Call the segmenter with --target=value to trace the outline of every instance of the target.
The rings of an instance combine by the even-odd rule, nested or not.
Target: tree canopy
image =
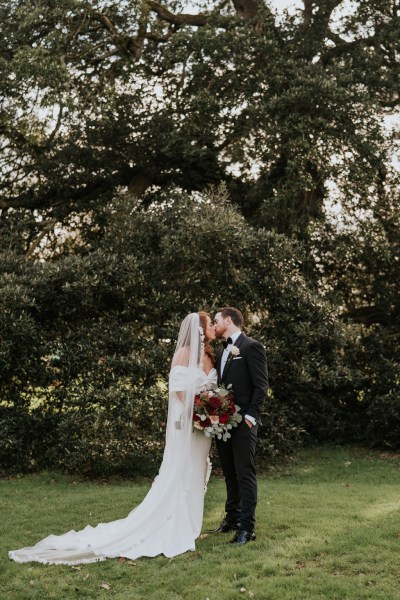
[[[164,0],[11,0],[0,4],[0,427],[10,465],[18,451],[25,470],[43,432],[59,431],[64,442],[72,430],[69,468],[79,468],[79,440],[92,449],[93,465],[104,448],[118,456],[118,442],[109,416],[137,441],[129,448],[141,458],[158,442],[149,432],[162,430],[163,411],[160,393],[168,364],[169,341],[185,312],[229,303],[241,305],[253,331],[267,346],[271,364],[272,389],[262,444],[266,455],[292,450],[300,438],[362,441],[397,448],[399,443],[400,217],[399,198],[400,0],[296,0],[280,11],[272,0],[223,0],[219,2]],[[31,460],[37,465],[53,465],[62,460],[50,435],[47,458]],[[100,434],[101,423],[107,423],[109,433]]]
[[[358,0],[352,13],[340,15],[344,0],[304,0],[303,9],[277,16],[268,1],[256,0],[190,4],[190,15],[182,2],[88,0],[66,0],[62,3],[27,0],[12,0],[0,7],[1,28],[0,63],[2,72],[0,120],[2,180],[0,206],[43,210],[60,220],[73,211],[88,210],[111,197],[117,187],[126,186],[146,203],[146,191],[153,186],[177,185],[190,192],[224,180],[233,200],[248,219],[287,233],[304,234],[311,220],[322,218],[332,182],[342,191],[343,203],[364,207],[387,177],[390,136],[383,126],[383,116],[397,110],[400,101],[398,89],[400,29],[399,5],[396,0]]]

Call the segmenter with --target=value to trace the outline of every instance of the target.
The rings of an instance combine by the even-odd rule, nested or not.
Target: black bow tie
[[[228,345],[232,344],[233,342],[231,337],[228,337],[226,341],[222,341],[222,346],[223,344],[224,349],[226,349]]]

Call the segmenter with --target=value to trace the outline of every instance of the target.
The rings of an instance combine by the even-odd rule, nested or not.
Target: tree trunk
[[[233,4],[235,8],[238,17],[245,20],[250,20],[258,16],[259,13],[263,6],[262,0],[233,0]]]

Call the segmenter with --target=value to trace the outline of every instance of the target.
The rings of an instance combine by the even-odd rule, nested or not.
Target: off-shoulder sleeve
[[[170,392],[174,392],[185,391],[189,389],[194,386],[196,379],[198,370],[196,368],[188,367],[177,365],[172,368],[170,372],[169,381],[169,388]]]

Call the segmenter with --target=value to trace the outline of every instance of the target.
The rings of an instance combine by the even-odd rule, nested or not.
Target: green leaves
[[[209,184],[225,181],[236,204],[249,221],[305,238],[311,221],[324,219],[324,203],[329,193],[328,182],[334,182],[342,192],[344,206],[353,202],[371,185],[371,165],[384,162],[387,146],[380,118],[382,104],[396,106],[396,66],[393,60],[398,44],[399,18],[389,3],[358,3],[356,10],[339,21],[328,18],[335,3],[317,5],[319,10],[277,20],[267,7],[259,12],[257,28],[251,20],[235,19],[232,7],[226,7],[221,15],[217,7],[197,26],[179,18],[175,4],[170,6],[169,21],[158,4],[158,18],[153,5],[132,1],[116,4],[69,0],[62,4],[19,2],[1,8],[3,78],[1,84],[5,99],[0,112],[1,133],[6,143],[1,157],[6,175],[1,191],[3,204],[45,209],[63,216],[74,210],[88,210],[94,197],[98,206],[107,201],[118,187],[130,185],[139,195],[151,186],[178,185],[187,191],[204,189]],[[349,152],[355,157],[353,171],[346,160]],[[8,152],[11,143],[16,153]]]
[[[38,263],[14,255],[17,274],[10,276],[4,268],[0,278],[3,322],[1,344],[1,396],[14,416],[17,429],[3,449],[6,456],[11,457],[20,425],[33,433],[22,448],[21,469],[48,466],[99,471],[106,468],[122,470],[145,459],[157,462],[164,432],[168,371],[179,324],[187,313],[202,309],[213,311],[220,305],[236,305],[247,315],[248,332],[267,345],[274,405],[267,405],[263,435],[271,439],[262,446],[268,456],[293,451],[305,429],[314,436],[335,422],[342,368],[343,331],[333,322],[334,312],[307,283],[301,272],[301,254],[298,246],[280,235],[251,227],[229,203],[223,187],[193,198],[177,190],[153,193],[153,201],[147,210],[123,195],[104,211],[102,235],[94,238],[90,226],[86,232],[93,248],[84,254],[62,254],[55,260]],[[39,432],[44,444],[31,447]],[[77,242],[78,248],[85,242],[83,229]],[[24,398],[22,415],[18,398]],[[278,436],[277,423],[283,428]]]
[[[340,431],[356,396],[373,405],[375,398],[395,398],[398,382],[396,351],[398,316],[395,292],[398,282],[398,179],[391,164],[397,136],[386,128],[384,118],[398,107],[399,13],[391,0],[354,1],[351,14],[342,2],[316,0],[292,17],[285,13],[278,19],[266,5],[255,19],[237,18],[238,4],[212,7],[198,19],[182,15],[175,1],[163,5],[133,0],[125,2],[66,0],[62,3],[14,0],[0,6],[1,39],[0,48],[0,224],[2,259],[0,359],[4,397],[24,405],[35,386],[45,386],[50,407],[80,403],[79,387],[84,379],[102,400],[120,377],[132,377],[141,390],[166,374],[170,342],[182,316],[190,309],[240,303],[246,313],[257,312],[261,321],[253,331],[269,344],[276,399],[302,407],[309,432]],[[353,332],[337,323],[339,312],[367,327],[378,322],[380,328]],[[343,356],[357,348],[363,357],[349,366]],[[333,221],[333,203],[340,208],[337,227]],[[327,418],[319,427],[316,406]],[[367,357],[373,357],[374,368],[367,369]],[[364,379],[358,364],[364,365],[367,375]]]

